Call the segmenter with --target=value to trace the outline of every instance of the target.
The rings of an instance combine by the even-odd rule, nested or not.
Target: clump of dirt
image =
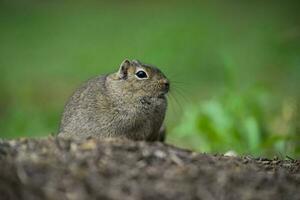
[[[45,139],[25,139],[4,141],[0,141],[0,199],[97,199],[173,199],[228,199],[232,200],[255,199],[286,199],[291,200],[300,198],[300,160],[272,160],[260,158],[256,159],[249,157],[228,157],[220,155],[201,154],[185,150],[161,143],[134,142],[115,140],[97,140],[91,139],[82,141],[54,138]]]

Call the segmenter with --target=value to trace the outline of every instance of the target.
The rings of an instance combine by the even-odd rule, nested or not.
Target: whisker
[[[176,108],[174,104],[174,98],[169,92],[168,96],[169,100],[169,104],[171,107],[171,111],[172,109],[175,113],[176,116],[178,113],[176,113],[176,109],[174,108]]]
[[[180,85],[186,85],[186,83],[184,82],[175,81],[171,80],[171,83],[177,85],[177,84]]]
[[[169,103],[173,104],[172,103],[175,105],[175,109],[174,109],[176,116],[178,113],[176,112],[180,111],[181,114],[183,110],[183,109],[181,104],[177,98],[176,98],[172,92],[170,92],[170,97],[172,101]]]
[[[179,100],[185,103],[186,104],[187,104],[191,103],[191,99],[187,97],[189,96],[187,92],[186,92],[182,89],[178,87],[177,87],[172,90],[176,96],[178,96],[180,99]]]

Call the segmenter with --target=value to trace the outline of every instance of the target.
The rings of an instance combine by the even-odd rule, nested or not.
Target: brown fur
[[[160,70],[152,66],[144,64],[134,60],[133,61],[125,60],[121,65],[119,71],[115,73],[103,76],[99,76],[88,81],[75,91],[66,104],[62,118],[59,132],[59,136],[67,136],[81,138],[93,137],[102,138],[112,137],[151,141],[162,140],[164,132],[162,126],[167,106],[167,101],[165,96],[169,89],[168,80]],[[144,70],[148,75],[149,79],[138,79],[135,74],[138,69]]]

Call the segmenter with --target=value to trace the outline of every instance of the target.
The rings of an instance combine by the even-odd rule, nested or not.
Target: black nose
[[[164,86],[165,84],[165,90],[168,91],[169,91],[170,87],[170,83],[168,82],[169,81],[165,82]]]

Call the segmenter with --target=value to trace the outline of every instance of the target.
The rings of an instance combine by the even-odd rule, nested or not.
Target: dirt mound
[[[250,157],[229,157],[218,155],[201,154],[181,149],[161,143],[153,143],[121,141],[102,141],[92,140],[80,141],[52,138],[45,139],[27,139],[4,141],[0,141],[0,199],[111,199],[204,199],[270,199],[274,200],[279,199],[300,199],[300,161],[292,160],[283,161],[283,160],[254,159]]]

